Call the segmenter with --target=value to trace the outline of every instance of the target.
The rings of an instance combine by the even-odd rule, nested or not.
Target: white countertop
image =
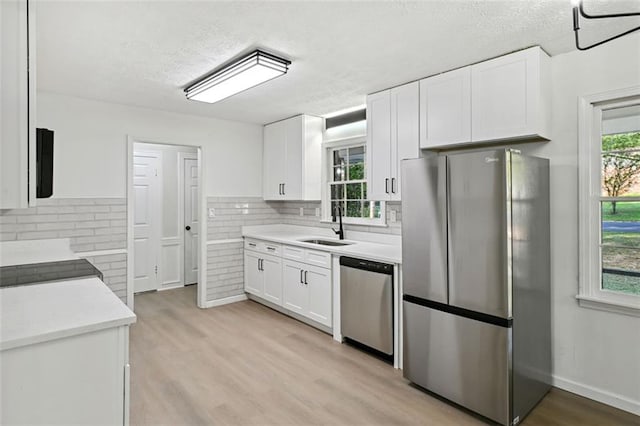
[[[327,239],[339,241],[330,229],[288,225],[264,225],[243,227],[243,236],[258,239],[330,252],[336,255],[342,255],[383,262],[398,264],[402,264],[402,252],[400,236],[386,235],[366,235],[372,233],[367,233],[352,231],[346,231],[346,238],[342,241],[353,244],[342,246],[326,246],[317,244],[300,242],[304,239]]]
[[[4,350],[100,330],[130,324],[136,321],[136,315],[98,278],[88,278],[50,283],[10,287],[0,289],[0,350]]]

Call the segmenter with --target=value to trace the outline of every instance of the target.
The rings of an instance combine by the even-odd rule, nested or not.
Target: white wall
[[[640,85],[640,35],[628,36],[586,52],[577,51],[552,57],[553,77],[553,115],[552,142],[525,147],[528,152],[549,158],[551,163],[551,223],[553,358],[553,367],[556,385],[640,413],[640,318],[579,307],[575,297],[578,290],[578,118],[578,97],[632,86]]]
[[[200,117],[107,103],[43,92],[38,92],[37,105],[37,126],[55,130],[54,153],[54,198],[95,197],[126,197],[126,158],[127,134],[145,140],[204,147],[207,182],[207,196],[262,196],[262,126],[229,121],[212,118]]]

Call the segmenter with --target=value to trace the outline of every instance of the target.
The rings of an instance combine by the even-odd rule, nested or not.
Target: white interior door
[[[185,158],[184,163],[184,256],[185,285],[193,284],[197,282],[198,274],[198,257],[199,237],[198,232],[199,228],[198,215],[199,210],[198,193],[198,163],[197,159]]]
[[[161,184],[158,171],[160,167],[160,153],[134,153],[133,167],[134,203],[134,292],[139,292],[159,289],[158,274],[158,258],[160,249],[161,219]]]

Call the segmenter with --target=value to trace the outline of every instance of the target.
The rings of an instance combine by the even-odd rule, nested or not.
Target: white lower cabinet
[[[129,326],[120,326],[51,340],[0,351],[0,425],[129,425]]]
[[[283,260],[283,306],[292,311],[307,317],[326,326],[331,326],[331,294],[332,278],[330,269],[316,267],[308,264],[287,260]]]
[[[282,304],[282,259],[276,256],[266,255],[250,251],[245,251],[244,260],[245,284],[245,291],[260,297],[262,297],[271,302],[280,305]]]
[[[331,253],[291,246],[282,245],[282,256],[262,253],[269,248],[270,243],[253,240],[247,240],[244,253],[245,291],[267,301],[282,307],[287,311],[310,319],[327,327],[332,327],[332,275],[330,265]],[[303,260],[298,261],[290,258]],[[327,265],[322,267],[316,265]]]
[[[282,305],[282,276],[283,272],[282,265],[282,259],[274,256],[263,256],[261,267],[264,280],[264,298],[269,301],[278,305]]]
[[[260,269],[260,254],[245,250],[244,255],[244,274],[245,292],[259,296],[263,296],[264,292],[264,279]]]
[[[304,283],[304,264],[297,262],[285,260],[283,263],[283,306],[288,309],[296,313],[303,315],[308,311],[308,292],[307,287]]]
[[[332,277],[330,269],[307,266],[305,268],[305,276],[308,293],[308,306],[306,314],[310,318],[324,325],[331,326],[332,322]]]

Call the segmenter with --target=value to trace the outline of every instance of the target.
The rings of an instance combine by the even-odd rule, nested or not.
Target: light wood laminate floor
[[[408,384],[398,369],[349,346],[333,341],[330,336],[254,302],[248,301],[202,310],[195,306],[196,286],[182,289],[138,295],[135,299],[135,310],[139,320],[131,327],[131,424],[136,425],[193,425],[197,424],[264,425],[465,425],[484,424],[481,420]],[[554,388],[522,425],[640,425],[640,418]]]

